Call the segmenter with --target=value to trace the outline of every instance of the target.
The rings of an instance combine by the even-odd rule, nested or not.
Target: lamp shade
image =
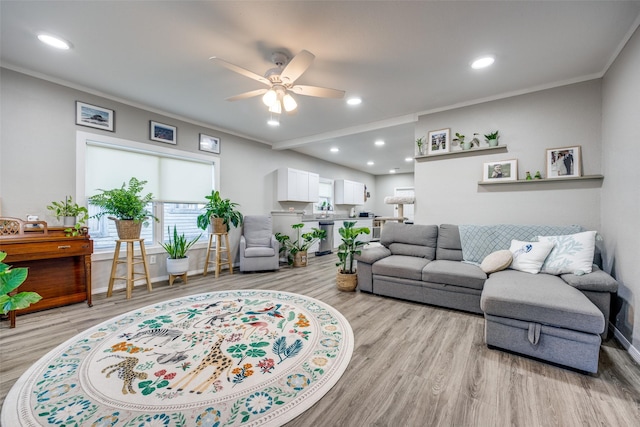
[[[277,98],[277,92],[272,89],[270,89],[264,94],[262,99],[264,104],[270,107],[276,102]]]
[[[287,93],[287,94],[284,95],[283,99],[284,109],[288,112],[295,110],[297,108],[297,104],[295,100],[291,95]]]
[[[281,114],[282,110],[281,102],[278,100],[272,104],[269,108],[269,112],[277,114]]]

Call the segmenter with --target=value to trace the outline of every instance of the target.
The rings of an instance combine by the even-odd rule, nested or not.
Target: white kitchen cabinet
[[[364,196],[364,189],[365,185],[362,183],[349,180],[336,180],[334,184],[334,190],[335,204],[354,205],[362,205],[365,203]]]
[[[280,168],[277,172],[277,193],[278,201],[288,201],[314,203],[319,202],[319,175],[315,173],[289,168]]]

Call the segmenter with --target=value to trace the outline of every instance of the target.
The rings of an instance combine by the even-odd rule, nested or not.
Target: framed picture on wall
[[[177,128],[173,126],[168,125],[159,123],[154,121],[150,121],[150,140],[157,141],[172,144],[177,144]]]
[[[485,162],[483,166],[483,181],[515,181],[518,179],[517,162],[516,158],[510,160],[506,160],[491,162]]]
[[[427,155],[446,153],[450,152],[450,127],[449,128],[437,130],[428,132],[427,149]]]
[[[200,133],[199,150],[203,151],[216,154],[220,154],[220,138],[214,137]]]
[[[546,178],[553,179],[557,178],[578,177],[582,176],[581,163],[581,146],[573,146],[571,147],[567,147],[547,149],[546,152]]]
[[[115,114],[114,110],[108,109],[78,101],[76,101],[76,124],[79,125],[100,129],[112,132],[114,131],[115,119]]]

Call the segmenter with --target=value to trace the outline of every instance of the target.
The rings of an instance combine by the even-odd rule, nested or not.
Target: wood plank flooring
[[[337,290],[335,284],[335,255],[310,258],[308,268],[294,269],[284,266],[277,272],[245,274],[222,272],[220,278],[191,276],[187,285],[177,280],[171,288],[167,282],[155,283],[151,294],[143,287],[135,287],[132,300],[126,300],[124,290],[114,292],[114,296],[95,295],[93,308],[80,304],[19,316],[16,329],[9,329],[8,321],[0,322],[0,398],[2,402],[16,380],[29,366],[61,342],[94,325],[139,307],[192,294],[218,290],[243,289],[274,289],[307,295],[332,305],[346,317],[354,329],[355,347],[350,365],[338,383],[314,406],[290,422],[287,426],[584,426],[640,426],[640,368],[613,338],[604,343],[600,353],[599,375],[587,375],[501,351],[488,349],[483,341],[483,318],[477,315],[357,292],[347,293]]]

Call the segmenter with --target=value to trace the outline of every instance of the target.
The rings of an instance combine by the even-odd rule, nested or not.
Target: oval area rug
[[[351,358],[354,342],[352,329],[344,317],[331,306],[309,297],[292,293],[258,290],[205,293],[172,300],[138,309],[92,327],[53,349],[25,372],[11,389],[2,408],[1,425],[10,426],[187,426],[281,425],[297,416],[314,404],[339,380]]]

